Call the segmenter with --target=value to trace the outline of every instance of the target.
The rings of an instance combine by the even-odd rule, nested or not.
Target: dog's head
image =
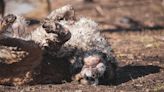
[[[81,82],[82,84],[86,84],[95,85],[99,84],[99,78],[103,76],[105,71],[106,71],[106,68],[105,64],[101,63],[99,63],[94,67],[92,67],[92,65],[88,67],[84,66],[81,72],[82,77],[83,75],[83,80]]]
[[[94,51],[96,50],[92,51],[86,52],[83,59],[84,65],[80,73],[81,77],[82,75],[82,80],[80,82],[83,84],[97,85],[99,82],[99,78],[101,78],[104,74],[106,70],[105,59],[104,54],[98,51]]]

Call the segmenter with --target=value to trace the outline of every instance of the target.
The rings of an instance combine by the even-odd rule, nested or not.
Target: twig
[[[96,11],[99,15],[104,16],[104,12],[101,6],[96,6]]]

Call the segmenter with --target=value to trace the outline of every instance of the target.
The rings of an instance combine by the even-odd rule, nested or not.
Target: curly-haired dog
[[[114,79],[116,74],[115,69],[116,71],[117,63],[114,54],[111,47],[103,36],[101,36],[100,32],[98,29],[98,24],[91,20],[92,19],[83,18],[79,18],[75,17],[74,10],[70,5],[67,5],[52,12],[52,14],[55,13],[55,16],[51,17],[52,20],[57,21],[62,25],[70,30],[70,31],[72,35],[70,39],[70,40],[67,41],[58,53],[57,56],[60,57],[66,57],[70,58],[71,68],[71,72],[75,80],[79,81],[79,80],[84,79],[83,84],[94,84],[94,85],[98,84],[99,80],[101,81],[100,79],[110,80]],[[51,14],[48,16],[52,16]],[[82,82],[82,81],[79,82],[83,83]]]

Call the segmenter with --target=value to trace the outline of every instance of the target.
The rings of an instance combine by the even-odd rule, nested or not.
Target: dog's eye
[[[95,78],[96,78],[96,74],[93,74],[92,77]]]

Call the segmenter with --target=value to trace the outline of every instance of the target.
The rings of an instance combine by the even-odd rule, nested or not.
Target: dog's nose
[[[96,80],[92,77],[86,77],[86,80],[90,81],[94,81]]]

